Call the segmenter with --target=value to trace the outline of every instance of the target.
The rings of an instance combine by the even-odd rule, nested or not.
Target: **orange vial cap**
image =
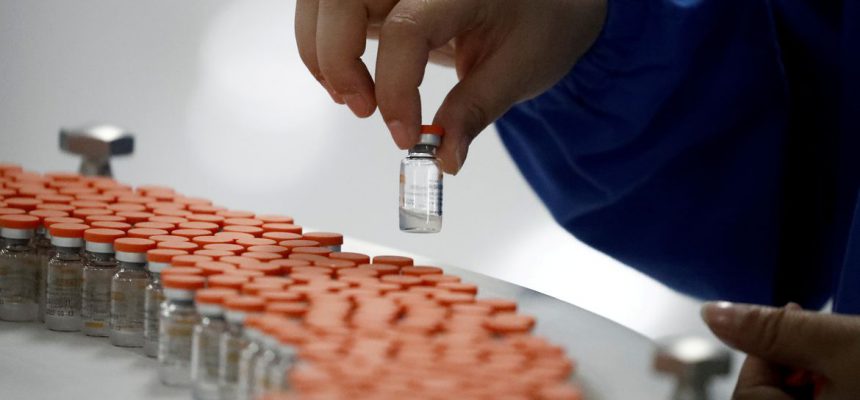
[[[188,205],[187,209],[192,212],[196,214],[211,214],[215,215],[216,212],[225,210],[225,207],[216,206],[209,204],[191,204],[193,205]]]
[[[516,314],[512,313],[505,313],[492,316],[484,322],[484,326],[491,331],[499,334],[526,333],[530,331],[534,326],[536,322],[534,317],[529,315]]]
[[[258,252],[248,251],[242,254],[243,258],[244,257],[256,259],[262,262],[266,262],[282,258],[281,254],[275,253],[263,252]]]
[[[139,211],[122,211],[115,214],[126,218],[128,223],[134,224],[147,221],[155,215],[150,213]]]
[[[255,246],[275,245],[276,243],[273,239],[259,238],[253,237],[255,238],[240,238],[235,240],[235,243],[238,245],[244,246],[248,248]]]
[[[220,215],[226,218],[255,218],[255,213],[248,211],[226,210],[221,209],[215,212],[216,215]]]
[[[24,210],[28,212],[36,209],[39,204],[42,204],[42,201],[37,199],[32,198],[18,197],[14,197],[12,198],[8,198],[4,200],[8,208],[16,208]]]
[[[175,226],[188,221],[186,218],[173,216],[164,216],[156,215],[149,218],[149,222],[162,222],[171,224]]]
[[[228,251],[235,254],[238,252],[244,251],[245,249],[243,246],[235,244],[229,243],[211,243],[203,245],[203,249],[212,250]],[[198,237],[194,239],[199,239]]]
[[[223,288],[209,288],[198,290],[195,295],[195,302],[197,303],[221,305],[228,298],[233,297],[238,295],[238,291],[233,289]]]
[[[0,208],[0,215],[20,215],[27,214],[27,211],[17,208],[10,208],[6,207],[8,208]]]
[[[272,244],[268,245],[257,245],[248,247],[247,251],[251,253],[262,253],[282,255],[286,254],[290,251],[285,247]],[[246,256],[248,254],[242,254]]]
[[[70,238],[83,239],[85,230],[90,229],[89,225],[69,223],[53,223],[49,228],[51,235],[55,237]]]
[[[72,212],[72,216],[79,218],[85,218],[90,216],[101,215],[112,215],[113,211],[105,209],[99,208],[79,208]]]
[[[29,212],[28,215],[30,215],[39,218],[40,224],[45,218],[58,217],[68,217],[69,214],[63,211],[51,210],[36,209]],[[0,212],[0,216],[4,213]]]
[[[272,214],[268,215],[257,215],[255,218],[262,221],[267,224],[272,223],[280,223],[291,224],[295,221],[292,217],[283,215],[275,215]]]
[[[129,230],[131,227],[131,225],[123,222],[106,221],[96,220],[89,223],[92,228],[113,229],[125,231]]]
[[[195,266],[198,262],[209,261],[214,261],[212,257],[199,255],[188,254],[190,255],[183,255],[174,257],[171,261],[171,265],[177,267],[191,267]]]
[[[297,247],[291,249],[291,254],[304,254],[325,255],[329,254],[333,251],[326,247]]]
[[[216,224],[219,228],[224,225],[224,217],[211,214],[191,214],[193,215],[186,216],[187,220],[191,222],[203,222]]]
[[[161,235],[168,235],[169,233],[168,231],[161,229],[139,228],[133,228],[129,229],[127,233],[129,237],[147,239],[152,236]]]
[[[208,277],[208,284],[210,288],[227,288],[237,290],[241,289],[242,285],[246,282],[250,280],[251,277],[235,275],[221,274],[219,275],[213,275]]]
[[[36,230],[40,225],[40,219],[35,216],[20,214],[11,214],[9,215],[4,215],[0,216],[0,227],[6,229],[29,230]]]
[[[172,235],[186,237],[190,239],[200,236],[208,236],[212,234],[212,232],[207,230],[195,229],[178,229],[171,232]]]
[[[189,290],[195,290],[205,288],[206,280],[203,276],[168,274],[164,274],[171,269],[169,268],[162,271],[163,278],[162,279],[162,284],[165,288]]]
[[[250,264],[240,265],[237,267],[241,270],[253,271],[257,271],[267,276],[275,276],[280,275],[282,270],[280,266],[275,264],[267,263],[260,263],[256,264]]]
[[[69,213],[73,212],[76,209],[72,206],[67,204],[49,203],[44,203],[37,205],[36,209],[40,209],[53,210],[63,211]]]
[[[135,228],[142,228],[157,229],[167,231],[169,231],[175,228],[175,225],[170,223],[146,221],[147,222],[140,222],[134,225]]]
[[[160,263],[170,263],[174,257],[188,254],[186,251],[173,249],[160,249],[152,249],[147,252],[147,260],[151,262]]]
[[[76,199],[71,196],[66,195],[52,194],[40,194],[35,197],[45,203],[65,204],[69,204]]]
[[[265,302],[262,298],[253,296],[235,296],[237,297],[232,297],[225,300],[224,305],[229,310],[252,312],[263,312],[265,309]]]
[[[303,234],[304,239],[317,241],[323,246],[335,246],[343,244],[343,235],[339,233],[325,232],[309,232]]]
[[[295,240],[302,239],[302,235],[294,233],[286,232],[264,232],[261,237],[263,238],[274,240],[277,242],[288,240]]]
[[[428,266],[411,266],[407,267],[403,267],[400,272],[404,275],[418,276],[429,275],[440,275],[444,273],[442,269],[438,267]]]
[[[388,264],[397,266],[402,267],[413,266],[414,262],[412,258],[400,256],[390,255],[381,255],[373,258],[373,264]]]
[[[114,242],[114,246],[117,252],[134,253],[145,253],[154,248],[155,248],[155,242],[147,239],[139,238],[131,238],[127,237],[118,239]]]
[[[195,267],[183,266],[172,266],[162,270],[161,273],[162,276],[177,275],[186,275],[201,276],[202,278],[203,272],[201,269]],[[175,259],[183,256],[176,256],[172,259],[176,260]]]
[[[227,263],[216,261],[203,261],[196,264],[196,268],[199,268],[202,272],[204,276],[209,276],[223,274],[228,271],[235,270],[236,268],[234,265]]]
[[[194,253],[196,255],[206,256],[210,257],[214,260],[218,260],[222,257],[229,256],[234,256],[235,254],[233,251],[205,249],[196,250]]]
[[[280,259],[278,260],[274,260],[269,262],[269,264],[276,265],[281,268],[282,273],[290,273],[294,267],[305,266],[310,266],[312,262],[304,260]]]
[[[215,236],[231,238],[235,243],[235,240],[243,238],[254,238],[254,235],[248,233],[236,232],[223,232],[223,231],[215,234]]]
[[[184,217],[192,215],[192,212],[187,210],[167,208],[160,208],[152,210],[152,214],[160,216],[167,216]]]
[[[165,241],[157,243],[158,248],[171,249],[183,250],[188,251],[194,251],[198,249],[199,245],[191,242],[183,241]]]
[[[261,226],[265,232],[280,232],[298,234],[302,234],[303,228],[298,225],[287,223],[268,223]]]
[[[43,220],[43,224],[46,228],[50,228],[52,225],[60,223],[75,224],[83,224],[84,220],[78,218],[64,217],[48,217]]]
[[[223,227],[223,232],[231,232],[244,233],[252,235],[256,237],[261,236],[264,231],[261,227],[242,225],[227,225]]]
[[[125,232],[121,230],[112,229],[96,228],[92,228],[84,231],[84,240],[88,242],[97,243],[104,243],[111,244],[117,239],[121,238],[125,236]]]
[[[177,242],[189,242],[189,239],[184,237],[171,235],[154,235],[149,237],[149,239],[158,242],[156,243],[165,242],[170,242],[168,241]]]
[[[370,257],[366,254],[351,252],[333,252],[327,255],[329,258],[350,261],[357,265],[358,264],[370,264]]]
[[[83,218],[88,222],[105,221],[122,222],[126,222],[126,218],[120,216],[112,215],[90,215]]]
[[[109,204],[106,208],[113,211],[118,212],[142,212],[146,210],[145,206],[139,204],[125,203],[117,203],[113,204]]]
[[[422,125],[421,128],[421,134],[430,134],[440,136],[444,136],[445,132],[444,128],[440,125],[433,124],[429,125]]]

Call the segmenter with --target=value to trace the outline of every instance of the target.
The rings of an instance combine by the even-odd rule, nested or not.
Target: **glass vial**
[[[441,139],[444,132],[441,127],[426,124],[422,128],[419,143],[409,150],[407,157],[401,162],[400,175],[400,190],[399,213],[400,229],[405,232],[416,233],[436,233],[441,230],[442,220],[442,208],[443,176],[439,161],[436,156],[436,150],[441,143]]]
[[[82,291],[81,314],[83,325],[83,333],[89,336],[102,337],[108,337],[110,332],[110,292],[111,280],[117,269],[117,264],[113,242],[125,235],[124,231],[112,229],[97,229],[88,229],[84,234],[86,255],[82,275]]]
[[[223,333],[219,342],[219,392],[221,400],[236,400],[238,392],[239,360],[242,352],[249,343],[244,334],[244,326],[246,317],[256,315],[264,311],[265,303],[262,298],[249,296],[236,296],[225,301],[225,318],[227,322],[227,330]]]
[[[44,209],[38,209],[30,212],[29,214],[40,218],[40,223],[30,244],[34,249],[36,262],[38,269],[38,286],[37,290],[38,300],[38,320],[44,322],[45,316],[47,277],[47,266],[54,253],[54,249],[50,239],[50,235],[47,228],[50,224],[58,222],[73,223],[82,223],[85,221],[74,218],[68,218],[68,213],[64,211]]]
[[[82,270],[83,266],[81,248],[84,244],[83,235],[90,226],[82,224],[54,223],[50,227],[51,240],[56,252],[48,263],[46,310],[45,322],[48,329],[58,331],[80,331],[82,322],[81,313]]]
[[[224,288],[211,288],[197,291],[195,299],[195,304],[197,311],[201,318],[199,323],[195,326],[192,341],[192,356],[191,367],[192,391],[193,398],[197,400],[219,400],[218,382],[219,344],[221,336],[227,329],[227,325],[224,316],[223,304],[226,299],[239,295],[236,290]]]
[[[203,276],[183,275],[170,275],[163,278],[165,301],[160,313],[158,344],[159,378],[164,385],[178,387],[188,387],[191,383],[191,366],[192,340],[194,328],[200,319],[193,302],[195,292],[205,286],[206,280]]]
[[[0,218],[0,234],[4,240],[3,246],[0,252],[0,319],[7,321],[33,321],[38,319],[38,268],[35,250],[30,244],[32,238],[39,225],[39,218],[27,215],[5,215]]]
[[[259,318],[248,318],[245,322],[243,334],[248,343],[241,352],[239,356],[237,391],[236,400],[250,400],[252,395],[253,383],[256,379],[256,368],[258,359],[264,352],[264,337],[262,331],[262,326],[266,318],[261,317]]]
[[[149,281],[149,276],[145,268],[147,251],[155,247],[155,242],[147,239],[133,238],[123,238],[115,241],[116,258],[118,262],[118,270],[111,279],[111,308],[110,341],[113,345],[123,347],[142,347],[144,343],[145,288]]]
[[[159,336],[159,320],[165,298],[161,280],[161,271],[170,266],[170,261],[174,256],[187,254],[187,252],[182,250],[166,249],[152,249],[147,252],[147,258],[148,262],[146,268],[149,273],[149,281],[145,289],[144,296],[145,305],[144,310],[144,354],[153,358],[158,356]]]
[[[296,346],[303,338],[301,327],[291,324],[282,324],[277,328],[276,333],[279,345],[276,353],[276,357],[266,369],[266,373],[268,376],[267,386],[263,388],[262,396],[274,392],[285,392],[291,389],[287,377],[298,362],[298,355]]]

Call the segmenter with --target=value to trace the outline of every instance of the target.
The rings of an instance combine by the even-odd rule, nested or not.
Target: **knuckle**
[[[768,311],[763,308],[757,307],[746,317],[746,319],[743,323],[744,330],[750,332],[755,347],[761,350],[761,356],[767,358],[771,357],[779,352],[784,341],[786,333],[784,327],[787,310],[783,308],[775,310]]]
[[[472,135],[476,134],[490,123],[489,118],[489,114],[486,110],[481,101],[475,98],[468,98],[464,105],[464,111],[467,117],[466,117],[468,132]]]
[[[380,36],[383,38],[393,36],[412,36],[420,32],[421,27],[421,23],[417,16],[410,12],[403,11],[393,13],[387,17],[381,28]]]

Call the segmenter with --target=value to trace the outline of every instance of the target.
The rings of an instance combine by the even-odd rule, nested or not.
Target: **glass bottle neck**
[[[3,248],[12,251],[26,251],[29,247],[29,239],[17,239],[3,238]]]
[[[104,253],[90,252],[86,252],[88,258],[92,261],[98,263],[111,263],[115,262],[114,253]]]
[[[144,270],[145,270],[145,263],[135,263],[120,261],[118,261],[118,265],[120,269]]]
[[[436,151],[436,146],[427,144],[419,144],[412,147],[408,152],[409,157],[435,157]]]

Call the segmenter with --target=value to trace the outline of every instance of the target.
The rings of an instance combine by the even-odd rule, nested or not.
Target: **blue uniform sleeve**
[[[769,2],[756,0],[611,0],[603,33],[568,75],[550,90],[535,99],[516,105],[496,123],[502,140],[528,181],[560,224],[584,242],[678,290],[702,298],[719,298],[771,304],[779,241],[780,157],[787,110],[787,94]]]

